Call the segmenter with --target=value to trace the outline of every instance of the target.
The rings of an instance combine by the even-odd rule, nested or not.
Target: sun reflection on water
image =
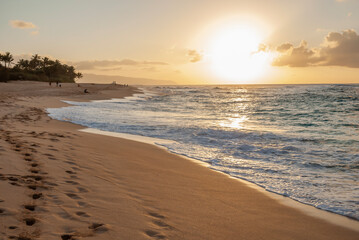
[[[219,123],[220,126],[223,127],[238,129],[242,129],[245,127],[243,126],[245,121],[249,119],[248,118],[247,116],[240,116],[242,117],[230,118],[226,119],[228,120],[224,120],[220,122]]]

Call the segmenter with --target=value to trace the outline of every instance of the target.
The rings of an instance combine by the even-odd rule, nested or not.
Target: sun
[[[250,83],[254,80],[264,75],[269,64],[268,55],[262,51],[258,51],[260,45],[263,40],[263,36],[258,29],[248,24],[232,24],[221,28],[220,30],[215,33],[210,44],[209,55],[212,68],[217,76],[230,83]]]

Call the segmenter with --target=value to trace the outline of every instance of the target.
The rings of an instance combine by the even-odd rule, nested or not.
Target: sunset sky
[[[91,73],[103,75],[116,75],[168,80],[172,80],[180,84],[305,83],[359,83],[359,0],[257,0],[253,1],[231,0],[214,1],[208,0],[192,0],[170,1],[161,0],[99,1],[86,0],[60,1],[0,1],[0,52],[10,51],[16,58],[28,57],[35,53],[57,59],[75,66],[81,73]]]

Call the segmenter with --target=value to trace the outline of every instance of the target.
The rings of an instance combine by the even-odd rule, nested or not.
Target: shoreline
[[[333,224],[351,229],[359,232],[359,220],[353,219],[344,215],[317,208],[309,204],[303,203],[292,198],[281,195],[281,194],[269,191],[262,187],[254,183],[241,178],[234,177],[225,173],[212,168],[210,164],[197,159],[192,158],[172,152],[167,148],[159,144],[164,143],[172,142],[174,141],[136,135],[130,134],[105,131],[93,128],[89,128],[82,126],[84,128],[77,131],[114,137],[120,138],[152,145],[164,150],[172,154],[174,154],[191,161],[198,165],[203,166],[213,171],[223,174],[227,177],[234,180],[238,181],[266,195],[282,204],[299,210],[309,216],[315,217],[326,221]]]
[[[50,89],[42,84],[37,84],[35,90],[25,90],[30,87],[11,83],[8,87],[23,87],[19,94],[5,97],[0,94],[1,106],[0,169],[1,177],[0,186],[7,194],[0,194],[0,237],[26,237],[30,239],[75,239],[79,238],[108,239],[267,239],[357,239],[359,229],[353,231],[304,214],[298,210],[283,205],[251,187],[229,178],[226,174],[206,168],[191,160],[148,144],[78,131],[82,127],[71,123],[50,119],[43,109],[49,107],[58,107],[67,105],[59,100],[68,97],[71,101],[104,99],[112,94],[126,96],[133,94],[136,89],[105,89],[99,90],[100,86],[93,86],[94,95],[84,95],[73,86],[64,84],[64,89]],[[35,199],[35,193],[41,197]]]

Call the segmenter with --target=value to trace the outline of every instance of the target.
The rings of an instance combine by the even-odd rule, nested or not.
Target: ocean
[[[55,119],[68,121],[88,127],[107,131],[124,133],[170,140],[172,142],[162,143],[169,151],[208,163],[211,169],[223,172],[231,176],[249,181],[267,190],[322,209],[359,220],[359,85],[237,85],[233,86],[171,86],[142,88],[144,93],[125,98],[88,102],[68,102],[73,106],[48,109],[49,115]]]

